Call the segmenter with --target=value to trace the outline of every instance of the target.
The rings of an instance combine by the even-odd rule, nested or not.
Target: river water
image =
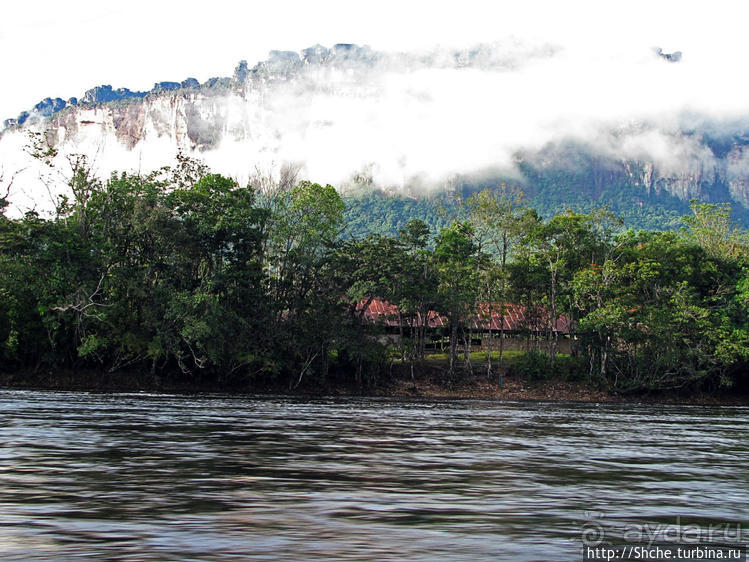
[[[303,399],[0,391],[0,556],[4,559],[215,560],[402,559],[425,560],[579,560],[583,539],[632,537],[639,532],[682,533],[684,528],[746,534],[749,524],[749,407],[463,401],[427,402],[380,399]]]

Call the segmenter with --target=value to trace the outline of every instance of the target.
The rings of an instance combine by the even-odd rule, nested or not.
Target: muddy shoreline
[[[189,380],[158,377],[138,372],[130,373],[74,372],[69,371],[25,373],[0,373],[0,390],[74,391],[111,393],[124,392],[149,392],[177,394],[268,395],[296,397],[334,397],[349,396],[428,400],[479,400],[555,402],[696,404],[709,405],[749,405],[749,394],[722,390],[656,391],[628,394],[614,393],[587,383],[559,380],[532,381],[505,375],[500,386],[495,379],[490,382],[485,376],[476,375],[448,384],[433,370],[415,375],[413,381],[409,375],[395,373],[362,390],[347,382],[333,379],[323,387],[301,386],[290,391],[285,381],[234,381],[229,383],[197,378]]]

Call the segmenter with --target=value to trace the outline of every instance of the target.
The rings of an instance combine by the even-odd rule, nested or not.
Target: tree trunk
[[[449,376],[452,381],[455,375],[455,364],[457,356],[457,344],[458,328],[455,322],[451,322],[450,331],[449,352],[450,356],[449,359]]]
[[[503,242],[501,260],[501,266],[500,305],[500,332],[499,355],[499,362],[501,366],[503,361],[504,341],[504,317],[506,302],[506,264],[508,249],[507,231],[503,231],[502,238]]]
[[[418,326],[418,338],[419,342],[418,353],[418,358],[423,361],[425,358],[425,347],[426,331],[427,327],[425,324],[426,320],[423,320],[421,326]]]
[[[557,334],[555,327],[557,315],[556,307],[557,279],[556,270],[550,261],[551,285],[551,311],[549,341],[549,350],[550,364],[553,373],[556,352]]]
[[[472,374],[472,367],[470,358],[472,331],[470,328],[467,331],[464,326],[463,330],[464,348],[464,368],[467,372]]]
[[[398,309],[398,317],[399,331],[401,358],[401,363],[405,362],[405,346],[403,324],[403,320],[402,315],[400,309]]]
[[[321,351],[322,355],[321,379],[324,386],[327,382],[329,371],[329,356],[328,345],[324,344]]]

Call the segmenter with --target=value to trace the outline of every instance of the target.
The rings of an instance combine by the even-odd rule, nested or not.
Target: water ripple
[[[1,391],[0,400],[0,552],[5,559],[16,560],[88,557],[118,560],[241,559],[472,559],[563,560],[579,557],[582,526],[592,518],[614,536],[633,526],[734,523],[744,527],[749,497],[749,408],[731,407],[489,402],[473,401],[427,403],[378,399],[301,400],[285,398],[193,397],[146,394],[102,394]]]

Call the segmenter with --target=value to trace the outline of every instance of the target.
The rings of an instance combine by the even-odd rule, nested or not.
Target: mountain
[[[542,213],[549,214],[568,207],[583,211],[608,204],[631,225],[667,228],[687,209],[689,198],[730,203],[740,221],[749,218],[749,127],[743,114],[717,117],[677,103],[668,115],[629,110],[579,116],[578,107],[551,88],[538,87],[566,58],[554,45],[527,45],[508,42],[462,50],[437,49],[415,53],[384,53],[354,44],[318,45],[299,51],[272,51],[267,59],[252,66],[240,61],[231,77],[158,82],[148,93],[104,85],[87,90],[79,99],[46,98],[17,117],[6,120],[0,138],[0,161],[6,186],[13,179],[8,199],[15,214],[28,209],[51,211],[58,193],[64,193],[66,157],[85,153],[95,172],[104,178],[114,171],[149,171],[172,163],[178,151],[204,160],[214,171],[234,176],[242,183],[260,175],[276,177],[284,165],[293,164],[304,178],[334,185],[346,194],[366,194],[363,200],[379,204],[352,204],[360,213],[375,213],[389,207],[398,217],[389,228],[396,229],[411,212],[427,216],[441,193],[459,194],[506,183],[517,186]],[[687,66],[682,52],[666,54],[659,50],[638,55],[637,66],[666,79]],[[29,133],[39,133],[46,144],[57,151],[55,174],[28,155]],[[384,229],[375,214],[357,227],[361,231]]]

